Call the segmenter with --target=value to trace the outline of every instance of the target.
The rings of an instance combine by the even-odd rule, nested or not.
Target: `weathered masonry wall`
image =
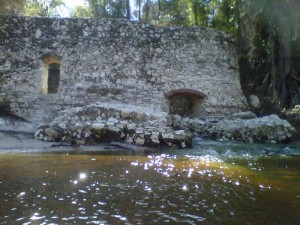
[[[217,30],[194,27],[190,28],[176,27],[156,27],[148,24],[123,20],[71,19],[18,17],[0,16],[0,98],[8,98],[12,103],[12,107],[15,113],[29,120],[38,121],[52,117],[58,110],[97,102],[126,103],[133,106],[142,106],[160,111],[169,112],[169,99],[165,94],[171,91],[179,89],[187,89],[203,93],[206,97],[197,101],[193,107],[195,117],[201,118],[219,116],[241,111],[247,107],[246,100],[241,90],[236,55],[231,37]],[[59,71],[58,86],[50,91],[48,77],[52,70]]]

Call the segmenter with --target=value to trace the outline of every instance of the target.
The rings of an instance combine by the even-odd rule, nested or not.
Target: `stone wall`
[[[241,90],[234,41],[231,37],[220,31],[195,27],[188,28],[182,27],[159,27],[139,22],[105,19],[100,20],[92,19],[42,18],[0,16],[0,98],[8,98],[11,102],[12,109],[16,114],[34,122],[38,122],[52,119],[59,110],[100,102],[122,103],[126,105],[150,108],[163,112],[169,112],[169,100],[164,94],[170,91],[183,88],[199,91],[207,95],[195,107],[195,116],[199,118],[217,117],[244,110],[247,106],[246,100]],[[58,92],[53,94],[47,93],[48,77],[48,67],[52,62],[60,65],[60,76]]]

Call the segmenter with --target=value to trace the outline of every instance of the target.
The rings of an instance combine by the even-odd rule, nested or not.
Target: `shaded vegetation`
[[[11,15],[16,15],[37,16],[60,16],[59,13],[59,7],[64,6],[64,1],[62,0],[13,0],[9,1],[5,0],[0,0],[0,14]]]
[[[10,104],[11,104],[9,100],[4,98],[2,99],[0,99],[0,115],[2,116],[6,116],[11,114],[11,109]]]

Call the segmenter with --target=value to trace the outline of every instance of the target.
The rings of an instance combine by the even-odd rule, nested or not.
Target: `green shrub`
[[[11,108],[10,106],[11,104],[9,100],[5,98],[1,99],[0,100],[0,115],[7,115],[11,114]]]
[[[292,113],[296,113],[300,114],[300,105],[295,105],[293,109],[292,108]]]

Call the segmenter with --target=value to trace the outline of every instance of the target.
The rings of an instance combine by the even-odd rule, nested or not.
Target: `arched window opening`
[[[58,93],[59,84],[60,78],[60,64],[56,63],[52,63],[48,65],[48,94],[51,94]]]
[[[205,94],[199,91],[191,89],[174,89],[164,95],[168,98],[169,106],[169,113],[172,114],[177,114],[183,117],[194,117],[201,103],[206,96]]]
[[[61,74],[61,69],[60,64],[61,66],[62,57],[52,52],[53,53],[48,53],[43,55],[41,58],[43,62],[43,69],[41,75],[41,92],[45,94],[55,94],[59,92],[59,86]]]

